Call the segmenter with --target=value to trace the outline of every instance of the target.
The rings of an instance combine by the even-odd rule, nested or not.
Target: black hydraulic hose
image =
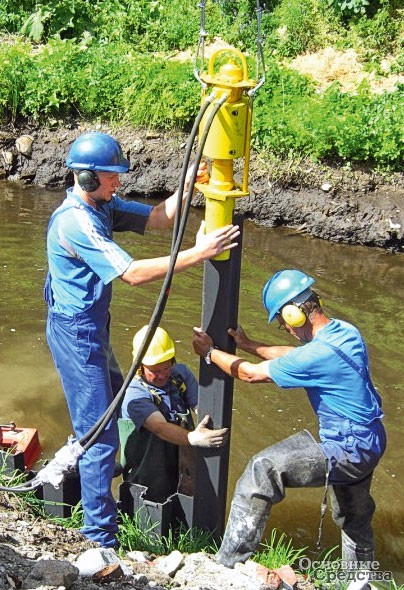
[[[27,492],[33,491],[39,487],[39,484],[33,484],[29,481],[16,486],[9,486],[11,487],[4,486],[0,486],[0,491],[6,492],[17,493],[29,493]]]
[[[208,119],[197,150],[193,172],[190,181],[190,187],[184,205],[183,212],[177,224],[176,235],[166,275],[145,336],[142,344],[130,368],[122,386],[110,406],[91,429],[78,441],[85,451],[94,444],[118,407],[124,394],[140,365],[143,357],[159,324],[166,305],[173,276],[176,262],[181,245],[187,221],[199,164],[202,158],[204,146],[213,120],[223,103],[227,100],[228,96],[225,93],[213,108]],[[0,491],[16,493],[26,493],[34,490],[41,485],[39,480],[35,480],[25,482],[16,486],[6,487],[0,485]],[[207,103],[203,105],[194,126],[189,142],[192,147],[200,120],[212,99],[212,94]],[[181,180],[181,186],[183,191],[187,169],[184,165]],[[192,150],[189,148],[187,154],[188,161]]]
[[[207,97],[200,110],[195,120],[188,141],[180,178],[180,183],[178,191],[178,200],[173,226],[172,250],[173,250],[178,233],[179,222],[181,217],[182,205],[182,197],[184,189],[187,171],[188,169],[193,147],[194,142],[197,135],[200,123],[207,109],[215,97],[215,93],[213,92]]]
[[[181,245],[187,221],[199,164],[202,158],[204,146],[211,126],[214,118],[224,102],[229,98],[225,93],[213,108],[202,135],[196,155],[193,172],[190,181],[190,187],[185,201],[182,215],[176,229],[176,235],[172,250],[168,269],[156,304],[151,318],[142,344],[130,368],[122,386],[107,410],[96,423],[79,441],[80,445],[86,450],[94,444],[118,407],[127,388],[139,368],[142,359],[151,341],[155,331],[159,324],[167,302],[176,262]],[[184,166],[182,173],[179,195],[179,204],[185,182],[185,178],[187,167]],[[203,105],[201,118],[208,105]],[[197,129],[197,125],[193,126]]]

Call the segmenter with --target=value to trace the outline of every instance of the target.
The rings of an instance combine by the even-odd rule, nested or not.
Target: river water
[[[383,398],[388,447],[374,478],[373,493],[377,506],[374,522],[377,558],[383,571],[393,571],[397,583],[404,583],[404,515],[400,482],[403,476],[402,423],[402,393],[404,389],[403,353],[404,317],[402,313],[404,274],[404,254],[391,255],[380,250],[328,243],[283,229],[265,229],[245,221],[240,295],[239,322],[250,335],[271,343],[290,343],[288,335],[267,324],[266,313],[261,302],[262,285],[277,269],[298,267],[316,278],[316,288],[321,295],[328,315],[349,321],[359,326],[368,345],[373,379]],[[48,191],[0,181],[0,380],[2,392],[1,422],[15,421],[17,425],[35,427],[39,432],[44,458],[50,458],[65,442],[71,427],[62,391],[45,339],[46,308],[42,298],[42,289],[46,271],[45,238],[47,222],[51,213],[64,197],[64,191]],[[294,432],[307,428],[316,435],[316,423],[303,391],[278,390],[274,385],[251,385],[235,382],[230,462],[229,501],[236,481],[252,454]],[[203,265],[175,276],[162,324],[176,339],[177,360],[188,363],[197,375],[200,361],[193,353],[191,344],[192,326],[200,324]],[[133,289],[116,280],[112,309],[112,342],[123,371],[127,371],[131,363],[131,343],[134,332],[148,322],[161,286],[161,282]],[[292,537],[294,547],[308,546],[307,553],[314,560],[322,490],[288,490],[287,498],[272,510],[268,531],[274,527]],[[172,239],[168,232],[155,232],[143,238],[132,234],[116,234],[117,241],[137,258],[147,258],[168,253]],[[339,544],[339,535],[328,512],[324,524],[323,545],[329,548]],[[192,209],[184,242],[185,247],[191,245],[204,212]]]

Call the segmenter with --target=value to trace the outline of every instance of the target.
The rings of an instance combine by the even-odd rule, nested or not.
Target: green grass
[[[191,0],[162,0],[158,3],[147,0],[109,0],[90,4],[85,0],[76,0],[68,5],[60,0],[47,0],[34,8],[31,1],[4,0],[0,9],[0,35],[4,35],[0,47],[0,122],[31,121],[42,124],[55,120],[83,119],[122,125],[129,124],[136,128],[189,130],[199,108],[201,88],[194,78],[192,61],[183,63],[173,59],[179,51],[189,48],[194,51],[198,38],[200,17],[196,3]],[[400,171],[404,157],[403,104],[404,85],[397,85],[396,91],[374,95],[364,83],[348,94],[336,84],[320,94],[311,80],[288,67],[291,59],[303,52],[314,52],[330,46],[340,49],[354,48],[365,69],[383,77],[382,59],[389,58],[392,73],[404,73],[404,8],[399,0],[380,0],[368,3],[364,0],[279,0],[266,3],[262,18],[263,51],[268,68],[266,82],[257,95],[254,106],[252,146],[265,158],[299,159],[306,158],[318,163],[357,163],[385,172]],[[241,0],[237,3],[212,1],[206,5],[207,43],[217,36],[249,54],[250,76],[255,75],[254,58],[256,51],[255,0]]]
[[[287,539],[286,533],[279,533],[276,529],[272,529],[270,539],[261,544],[261,548],[259,552],[254,555],[252,559],[270,569],[278,568],[284,565],[292,565],[305,556],[306,547],[299,549],[295,549],[292,545],[292,539]]]
[[[52,522],[66,528],[80,529],[84,524],[84,513],[82,508],[81,501],[76,505],[72,507],[71,511],[71,515],[68,517],[58,517],[50,514],[46,512],[46,506],[52,505],[53,506],[69,506],[62,503],[52,503],[48,502],[40,501],[41,513],[43,517]]]
[[[188,529],[184,525],[180,525],[179,529],[174,533],[170,530],[169,535],[160,537],[155,530],[158,525],[150,523],[145,523],[142,517],[140,508],[132,518],[126,514],[120,513],[120,520],[118,538],[121,548],[126,551],[131,551],[135,550],[144,551],[151,554],[164,555],[176,550],[186,553],[193,553],[203,551],[210,553],[217,551],[217,547],[213,539],[212,533],[202,531],[196,528]]]
[[[175,550],[185,553],[205,552],[212,554],[217,553],[218,547],[211,533],[194,528],[189,529],[183,523],[174,534],[171,530],[168,536],[160,537],[156,531],[157,524],[146,524],[140,510],[132,517],[119,512],[119,529],[118,538],[122,555],[129,551],[143,551],[152,555],[166,555]],[[307,547],[296,549],[285,533],[272,529],[270,539],[261,544],[259,552],[255,553],[251,559],[271,570],[285,565],[293,567],[297,574],[302,574],[320,590],[345,590],[344,581],[327,581],[325,575],[327,571],[337,572],[341,560],[332,556],[339,547],[332,547],[315,559],[316,567],[302,569],[302,562],[309,564],[310,560],[306,554]],[[12,504],[16,510],[29,512],[37,517],[64,527],[78,529],[83,526],[84,518],[81,502],[72,508],[72,516],[64,518],[53,516],[46,512],[46,503],[42,500],[38,499],[34,491],[21,493],[5,492],[12,500]],[[18,486],[26,481],[26,474],[16,471],[11,474],[4,459],[0,464],[0,485],[7,488]],[[395,580],[381,583],[371,583],[377,590],[404,590],[404,585],[398,585]]]
[[[11,455],[11,451],[1,452],[0,465],[0,486],[7,488],[17,487],[26,482],[26,475],[17,470],[12,472],[7,465],[7,457]],[[23,494],[17,494],[5,491],[4,494],[8,494],[13,497],[16,507],[21,510],[26,510],[37,501],[34,491],[30,491]]]

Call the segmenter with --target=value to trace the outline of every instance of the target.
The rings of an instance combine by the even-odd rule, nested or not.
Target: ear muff
[[[77,176],[79,186],[86,192],[94,192],[100,186],[100,182],[98,177],[94,171],[88,170],[81,170]]]
[[[281,315],[286,324],[290,326],[295,328],[303,326],[307,320],[307,317],[303,310],[296,305],[288,304],[283,307],[281,311]]]

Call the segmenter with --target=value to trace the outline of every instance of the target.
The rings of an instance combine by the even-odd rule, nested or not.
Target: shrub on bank
[[[322,94],[318,94],[310,84],[296,81],[297,75],[286,71],[281,71],[281,80],[271,89],[270,84],[264,87],[257,98],[254,142],[259,149],[285,157],[298,157],[306,156],[316,161],[337,157],[344,161],[366,162],[381,168],[400,168],[404,155],[404,131],[402,123],[404,119],[404,84],[392,93],[373,94],[366,83],[362,83],[355,94],[344,93],[336,82]]]
[[[161,128],[186,127],[197,111],[199,102],[199,87],[188,64],[167,61],[161,58],[136,54],[127,44],[105,44],[93,43],[90,37],[78,44],[71,40],[51,40],[45,45],[35,47],[23,40],[17,40],[11,44],[3,44],[0,48],[0,118],[15,120],[19,116],[44,122],[50,118],[60,118],[78,117],[108,120],[112,122],[128,122],[134,125]]]
[[[147,0],[98,0],[90,5],[87,0],[78,0],[68,5],[60,0],[48,0],[34,7],[31,1],[4,0],[0,9],[0,31],[23,32],[24,36],[5,36],[0,46],[0,119],[4,123],[22,118],[44,123],[50,119],[82,118],[143,127],[189,130],[199,108],[200,88],[193,75],[193,65],[171,59],[178,51],[196,44],[200,25],[198,4],[192,0],[151,1]],[[287,68],[287,60],[302,52],[313,51],[330,44],[340,48],[355,47],[366,62],[366,67],[380,73],[381,57],[390,51],[395,53],[391,66],[397,74],[404,72],[404,10],[398,0],[381,0],[371,5],[364,0],[278,0],[270,3],[262,1],[262,24],[265,56],[268,66],[267,81],[256,97],[253,124],[253,142],[256,149],[283,159],[309,157],[316,161],[333,160],[363,162],[383,169],[398,170],[402,167],[404,146],[402,86],[394,92],[373,95],[364,83],[349,95],[335,84],[323,93],[318,93],[309,79]],[[206,3],[206,22],[211,38],[217,33],[230,43],[254,55],[256,48],[255,0],[242,0],[238,3],[212,0]]]
[[[72,40],[53,39],[46,44],[36,47],[22,39],[0,46],[0,114],[3,121],[21,116],[43,122],[51,118],[82,118],[122,123],[129,123],[136,127],[189,130],[199,108],[200,86],[194,78],[190,62],[184,63],[135,53],[128,44],[101,44],[88,37],[78,43]],[[372,94],[364,82],[353,95],[343,92],[337,84],[332,85],[326,92],[319,94],[308,78],[273,61],[269,64],[266,83],[258,94],[255,103],[253,142],[256,149],[283,157],[294,158],[309,157],[316,161],[337,157],[345,161],[365,161],[382,168],[399,169],[404,157],[404,134],[402,124],[404,117],[404,86],[392,93]]]

